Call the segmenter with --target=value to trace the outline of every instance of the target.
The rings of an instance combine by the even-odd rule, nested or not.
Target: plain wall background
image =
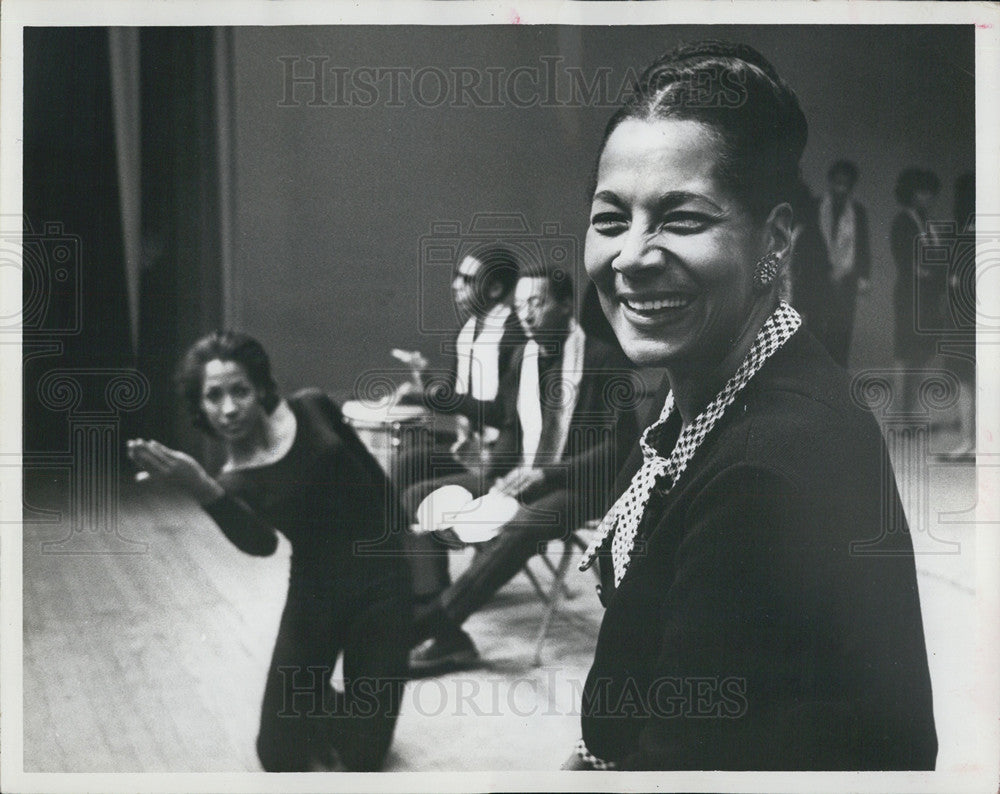
[[[284,57],[294,58],[296,74],[311,72],[310,56],[326,57],[326,68],[390,67],[499,69],[505,75],[521,64],[542,70],[542,57],[562,57],[561,67],[580,67],[589,80],[599,67],[611,67],[608,85],[617,90],[630,68],[638,70],[678,41],[710,37],[744,41],[762,50],[798,94],[811,128],[802,172],[815,193],[823,189],[828,163],[842,156],[855,160],[862,174],[855,193],[870,212],[874,266],[873,292],[859,301],[852,367],[883,366],[891,363],[893,268],[886,238],[897,208],[892,193],[898,171],[913,164],[935,170],[943,181],[935,216],[950,219],[954,177],[975,167],[972,26],[497,27],[338,27],[236,28],[234,38],[235,114],[235,305],[229,307],[238,325],[258,336],[272,353],[278,380],[288,390],[310,384],[345,393],[367,372],[399,368],[388,354],[392,347],[420,348],[433,359],[456,327],[447,289],[447,268],[429,265],[420,251],[436,224],[451,222],[467,229],[476,213],[520,214],[536,236],[546,224],[557,226],[577,266],[578,291],[583,286],[582,247],[589,209],[588,187],[599,137],[614,108],[581,101],[557,107],[480,107],[420,106],[408,91],[401,92],[402,107],[390,107],[387,79],[374,106],[312,106],[313,89],[301,86],[288,98]],[[327,100],[336,98],[335,78],[327,73]],[[426,82],[425,96],[434,97],[434,83]]]

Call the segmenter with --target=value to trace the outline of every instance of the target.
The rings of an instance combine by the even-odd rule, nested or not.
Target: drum
[[[346,422],[353,427],[360,439],[389,477],[394,475],[400,455],[420,444],[429,443],[433,414],[422,406],[383,404],[375,404],[359,400],[349,400],[342,405],[342,413]]]

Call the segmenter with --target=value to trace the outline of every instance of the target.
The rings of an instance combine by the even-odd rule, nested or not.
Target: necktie
[[[557,355],[545,355],[544,351],[537,357],[539,374],[539,396],[542,424],[540,436],[534,460],[534,466],[553,464],[558,460],[560,451],[559,447],[561,415],[566,396],[563,391],[566,387],[562,379],[562,357]]]
[[[609,535],[614,534],[611,547],[615,588],[619,585],[626,571],[641,520],[653,490],[660,478],[669,476],[664,491],[672,489],[697,449],[727,408],[769,357],[786,342],[801,324],[801,318],[791,306],[782,301],[762,327],[743,362],[717,395],[689,426],[683,429],[669,457],[663,458],[650,442],[669,418],[675,407],[672,391],[668,394],[659,418],[643,432],[639,442],[643,453],[643,463],[628,487],[601,522],[595,539],[587,549],[580,563],[580,569],[584,570],[592,564],[597,552]]]

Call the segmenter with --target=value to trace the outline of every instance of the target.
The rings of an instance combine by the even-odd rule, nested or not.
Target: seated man
[[[447,351],[452,360],[446,372],[428,380],[425,390],[416,393],[413,384],[406,384],[399,390],[403,402],[420,404],[437,414],[455,414],[458,425],[458,440],[448,449],[420,446],[409,449],[396,460],[392,478],[401,490],[426,477],[466,472],[465,460],[475,461],[477,451],[495,440],[496,429],[486,421],[489,416],[496,423],[496,401],[500,384],[510,368],[513,354],[524,344],[525,338],[521,325],[511,307],[511,297],[518,273],[518,260],[509,249],[498,245],[483,245],[472,250],[458,263],[451,286],[455,310],[463,327]]]
[[[514,518],[503,526],[495,538],[482,546],[466,571],[453,583],[449,582],[447,542],[433,534],[409,536],[408,546],[418,602],[413,643],[424,643],[411,654],[411,674],[428,675],[476,662],[478,655],[470,637],[460,628],[467,617],[486,603],[548,540],[565,537],[587,520],[602,516],[611,505],[616,469],[638,433],[633,408],[640,395],[631,364],[617,348],[585,334],[573,317],[573,289],[569,274],[561,270],[522,272],[515,289],[515,308],[529,340],[516,353],[493,410],[500,432],[489,461],[482,469],[418,484],[406,490],[403,501],[411,511],[434,489],[450,484],[462,485],[476,497],[494,489],[518,499],[521,506]]]

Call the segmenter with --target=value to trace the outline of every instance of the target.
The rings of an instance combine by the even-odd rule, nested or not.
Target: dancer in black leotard
[[[174,483],[198,500],[235,546],[252,555],[269,555],[277,548],[276,528],[292,543],[289,590],[265,687],[257,751],[266,771],[378,770],[389,748],[406,675],[411,599],[407,565],[397,552],[398,528],[386,525],[393,489],[352,430],[343,421],[338,407],[320,390],[303,390],[285,400],[278,395],[264,350],[254,339],[240,333],[218,332],[203,338],[188,351],[177,375],[195,426],[222,440],[228,457],[218,477],[211,477],[193,458],[154,441],[129,441],[129,458],[153,477]],[[344,691],[332,688],[330,678],[339,653],[343,652]]]

